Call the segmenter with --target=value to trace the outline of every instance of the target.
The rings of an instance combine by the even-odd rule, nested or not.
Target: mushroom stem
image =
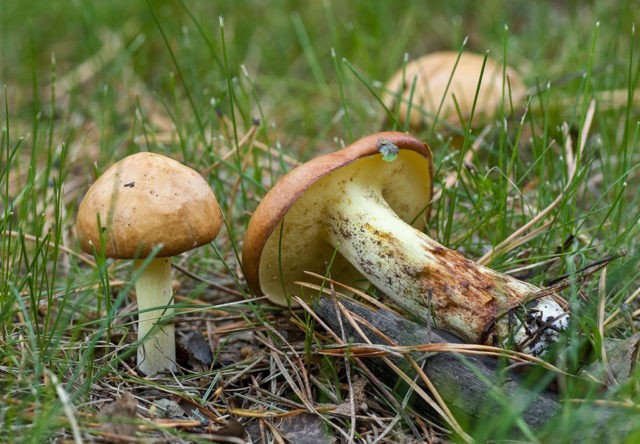
[[[175,331],[173,321],[163,322],[163,319],[173,316],[173,292],[171,280],[171,259],[167,257],[153,258],[147,265],[138,278],[135,284],[139,313],[138,338],[141,343],[138,348],[137,358],[138,368],[146,375],[151,375],[165,371],[176,371]],[[144,261],[141,259],[133,261],[136,271],[141,267]]]
[[[509,315],[513,309],[528,302],[539,289],[532,285],[484,267],[443,246],[402,220],[387,203],[375,180],[366,179],[376,173],[364,171],[364,180],[337,180],[331,195],[336,196],[326,206],[324,214],[327,240],[372,283],[400,306],[420,319],[434,321],[435,326],[456,334],[466,341],[477,343],[503,343],[521,323]],[[560,306],[551,298],[542,298],[535,303],[552,304],[555,313],[562,313]]]

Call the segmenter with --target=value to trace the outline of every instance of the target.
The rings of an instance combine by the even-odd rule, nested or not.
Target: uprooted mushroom
[[[363,281],[371,283],[410,314],[451,332],[468,342],[491,344],[504,344],[513,339],[521,350],[534,354],[544,351],[567,325],[567,315],[554,295],[535,299],[538,287],[482,266],[441,245],[423,232],[432,196],[432,159],[429,147],[410,135],[397,132],[383,132],[366,137],[341,150],[315,158],[289,172],[269,191],[252,216],[243,244],[243,269],[248,283],[256,293],[265,295],[276,304],[291,304],[290,296],[302,294],[298,282],[305,280],[305,270],[325,274],[328,270],[334,279],[352,285]]]

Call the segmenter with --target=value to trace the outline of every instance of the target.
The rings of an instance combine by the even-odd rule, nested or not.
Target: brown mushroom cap
[[[482,122],[484,118],[492,117],[502,104],[504,93],[504,103],[508,110],[511,102],[515,107],[526,97],[527,89],[521,77],[514,69],[488,57],[483,71],[484,55],[462,52],[441,51],[429,54],[408,63],[388,81],[386,88],[389,92],[384,101],[389,109],[393,110],[399,93],[401,98],[398,114],[402,121],[406,120],[409,110],[409,103],[411,103],[410,124],[411,128],[419,128],[432,123],[442,100],[439,121],[445,121],[452,125],[460,125],[456,103],[465,122],[470,118],[478,84],[482,76],[473,122]],[[415,89],[412,91],[415,80]]]
[[[420,230],[424,227],[431,200],[433,165],[430,149],[422,142],[408,134],[397,132],[381,132],[361,139],[344,149],[315,158],[291,171],[279,180],[263,199],[251,218],[243,244],[243,269],[246,280],[256,294],[264,294],[273,302],[286,305],[288,295],[300,295],[300,286],[294,283],[305,279],[304,270],[324,274],[331,260],[331,277],[351,285],[363,277],[347,260],[338,254],[333,259],[335,247],[329,243],[323,219],[337,197],[332,190],[342,182],[362,180],[381,194],[388,205],[401,218]],[[395,161],[385,161],[379,152],[381,141],[390,142],[400,148]]]
[[[76,228],[83,250],[88,252],[101,247],[100,235],[104,240],[104,254],[108,257],[128,259],[147,257],[157,245],[163,244],[157,257],[173,256],[212,241],[220,230],[222,216],[218,203],[209,185],[201,175],[194,170],[168,157],[148,152],[143,152],[125,157],[105,171],[88,190],[81,203],[78,211]]]

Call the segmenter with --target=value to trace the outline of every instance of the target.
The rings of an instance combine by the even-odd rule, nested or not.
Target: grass
[[[414,133],[430,144],[436,164],[438,200],[434,202],[428,233],[441,242],[493,267],[541,285],[623,250],[626,254],[562,291],[574,311],[570,332],[548,361],[565,371],[555,381],[564,401],[560,415],[543,430],[527,430],[515,416],[500,415],[489,423],[458,418],[464,433],[480,441],[506,439],[515,425],[528,440],[562,441],[594,439],[584,404],[603,403],[616,407],[613,425],[634,424],[640,402],[637,370],[617,384],[593,385],[580,376],[587,366],[607,362],[601,346],[634,335],[638,324],[639,253],[635,242],[640,232],[638,81],[640,77],[638,39],[633,20],[640,12],[635,2],[444,2],[426,7],[409,2],[280,2],[48,2],[0,3],[1,164],[0,345],[0,440],[6,442],[105,440],[122,430],[104,417],[103,406],[129,392],[137,404],[138,437],[179,442],[204,442],[223,427],[231,434],[235,420],[254,435],[276,441],[284,417],[304,418],[303,412],[321,419],[326,434],[344,441],[406,441],[439,437],[455,440],[436,420],[408,407],[370,379],[365,388],[369,410],[338,414],[331,407],[355,405],[354,387],[369,379],[357,361],[318,355],[316,351],[333,342],[304,310],[291,314],[254,298],[244,285],[238,256],[250,214],[275,180],[298,163],[377,131],[384,114],[381,84],[409,59],[437,49],[459,50],[468,36],[466,49],[505,59],[522,73],[530,89],[529,110],[497,120],[485,132],[457,130],[464,140],[461,146],[449,132],[426,129]],[[74,232],[75,212],[83,193],[96,176],[124,155],[143,150],[165,153],[200,171],[214,188],[226,218],[222,235],[212,244],[175,259],[178,337],[197,330],[213,347],[218,364],[212,369],[193,368],[174,377],[145,379],[135,373],[135,304],[130,263],[81,254]],[[160,400],[171,400],[209,425],[162,421],[156,414]],[[640,429],[632,425],[626,438],[632,441]],[[462,158],[474,148],[470,169]],[[509,238],[533,219],[530,230]],[[452,173],[459,178],[456,185],[445,186]]]

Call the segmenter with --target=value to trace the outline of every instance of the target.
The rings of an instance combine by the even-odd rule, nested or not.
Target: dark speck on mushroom
[[[134,181],[124,184],[124,187],[133,188],[135,186],[135,182]]]

